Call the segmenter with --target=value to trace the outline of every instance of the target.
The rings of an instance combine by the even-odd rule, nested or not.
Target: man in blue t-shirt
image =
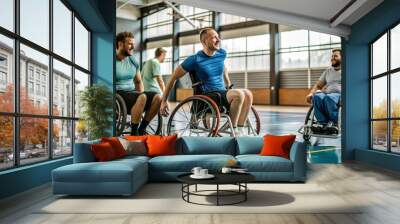
[[[206,95],[210,94],[209,96],[216,95],[210,93],[219,93],[221,96],[221,102],[217,102],[230,109],[229,115],[236,133],[241,133],[251,107],[253,99],[252,94],[249,90],[243,89],[228,89],[224,86],[231,86],[231,84],[225,64],[226,55],[226,51],[220,48],[220,39],[218,34],[213,28],[205,28],[200,33],[200,40],[203,46],[203,50],[199,51],[195,54],[190,56],[180,65],[176,68],[164,92],[161,104],[160,110],[163,115],[168,115],[169,107],[167,100],[170,91],[174,85],[176,80],[184,76],[187,72],[191,73],[195,73],[197,78],[202,82],[203,91]]]
[[[144,88],[140,73],[139,64],[133,56],[134,44],[134,37],[132,33],[128,32],[122,32],[117,35],[116,40],[116,80],[115,78],[117,92],[124,100],[128,110],[131,115],[131,135],[141,135],[146,134],[145,130],[150,122],[158,112],[158,106],[161,99],[161,95],[150,94],[144,93]],[[144,118],[141,122],[142,112],[146,111]]]

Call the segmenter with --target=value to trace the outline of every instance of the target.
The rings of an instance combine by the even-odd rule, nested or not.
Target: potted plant
[[[96,84],[91,86],[86,87],[83,91],[80,92],[79,105],[81,109],[81,119],[80,124],[84,124],[87,128],[88,134],[88,139],[92,140],[107,136],[110,136],[110,131],[109,131],[112,126],[112,118],[113,114],[112,105],[112,99],[113,101],[112,92],[105,86],[100,84]]]

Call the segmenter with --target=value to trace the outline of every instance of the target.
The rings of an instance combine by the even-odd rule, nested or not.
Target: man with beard
[[[338,134],[338,128],[337,126],[338,122],[338,103],[340,98],[341,92],[341,50],[339,49],[332,50],[331,62],[331,66],[324,71],[321,76],[317,82],[313,87],[310,92],[306,97],[306,101],[313,104],[314,109],[314,113],[318,122],[321,125],[312,127],[313,132],[316,132],[330,134]]]
[[[221,40],[217,32],[211,28],[206,28],[200,31],[200,39],[203,49],[185,59],[176,69],[166,87],[162,100],[160,110],[163,115],[168,115],[169,107],[167,100],[169,93],[173,86],[176,80],[184,76],[187,72],[196,74],[196,76],[202,83],[202,87],[204,94],[212,98],[216,103],[229,109],[229,114],[234,130],[236,134],[244,134],[244,125],[251,107],[253,98],[251,91],[244,89],[227,89],[226,86],[231,86],[231,83],[228,74],[227,68],[225,67],[226,51],[220,48],[220,44]],[[216,94],[219,94],[221,99],[216,99]]]
[[[151,104],[154,99],[153,95],[149,97],[144,93],[144,88],[139,68],[139,64],[133,56],[134,44],[134,35],[130,32],[120,32],[116,38],[116,88],[117,92],[124,100],[128,110],[130,110],[131,118],[131,135],[141,135],[145,133],[145,129],[156,114],[158,110],[158,107]],[[141,116],[144,111],[146,111],[145,117],[141,122]]]

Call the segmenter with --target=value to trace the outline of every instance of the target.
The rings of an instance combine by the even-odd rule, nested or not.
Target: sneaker
[[[314,133],[319,134],[323,133],[324,129],[323,131],[324,125],[318,124],[313,125],[311,127],[311,131]]]
[[[331,135],[332,134],[337,135],[339,131],[338,126],[337,128],[337,124],[334,124],[336,123],[330,121],[325,127],[324,125],[323,131],[327,134]]]

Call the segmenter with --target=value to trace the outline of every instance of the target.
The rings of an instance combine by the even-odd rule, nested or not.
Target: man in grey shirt
[[[313,87],[310,92],[306,97],[306,101],[313,104],[314,109],[314,113],[318,122],[323,125],[322,129],[318,129],[312,130],[318,132],[322,131],[328,134],[337,134],[338,130],[337,126],[338,120],[338,103],[340,98],[341,92],[341,50],[339,49],[332,50],[331,62],[331,66],[324,71],[318,81]]]

